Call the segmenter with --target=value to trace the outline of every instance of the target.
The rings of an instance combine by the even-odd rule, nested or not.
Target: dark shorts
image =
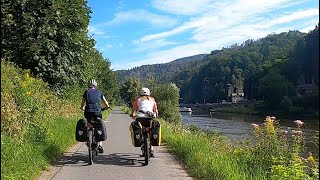
[[[143,127],[150,127],[150,124],[151,118],[136,118],[136,121],[139,121]]]
[[[103,120],[102,121],[102,116],[101,112],[85,112],[84,115],[87,120],[87,121],[93,118],[95,118],[94,125],[93,123],[94,127],[98,130],[101,130],[103,134],[99,135],[96,134],[96,140],[99,141],[105,141],[107,139],[107,135],[106,126]],[[97,118],[99,119],[96,119]]]
[[[93,118],[97,118],[98,117],[102,119],[102,113],[100,112],[84,112],[84,115],[87,120],[89,120]]]

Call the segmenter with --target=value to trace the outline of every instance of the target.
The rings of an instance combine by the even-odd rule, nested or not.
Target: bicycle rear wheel
[[[93,155],[92,142],[93,142],[92,139],[93,141],[92,136],[92,131],[88,131],[88,146],[89,160],[89,164],[88,162],[89,165],[93,164]]]
[[[144,153],[145,157],[144,155],[145,163],[145,165],[148,165],[150,155],[149,151],[148,136],[146,135],[144,135]]]

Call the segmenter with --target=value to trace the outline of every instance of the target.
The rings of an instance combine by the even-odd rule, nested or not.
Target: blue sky
[[[318,0],[211,0],[199,0],[193,1],[177,0],[88,0],[88,4],[92,11],[89,27],[89,35],[95,39],[96,43],[96,47],[103,55],[107,59],[111,62],[111,68],[115,70],[128,69],[148,64],[156,64],[169,62],[176,59],[193,55],[205,53],[209,53],[214,50],[229,46],[236,43],[240,44],[248,39],[256,39],[264,37],[269,34],[274,33],[288,32],[290,30],[298,30],[302,32],[307,32],[315,27],[319,21],[319,4]]]

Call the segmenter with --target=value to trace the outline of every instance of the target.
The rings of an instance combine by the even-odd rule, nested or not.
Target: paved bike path
[[[79,143],[70,149],[64,155],[49,171],[43,173],[38,179],[43,180],[49,179],[56,180],[87,180],[91,179],[116,180],[151,180],[187,180],[192,179],[173,156],[168,152],[167,148],[162,146],[154,148],[155,152],[155,157],[151,158],[148,165],[144,166],[144,158],[140,157],[141,151],[139,147],[132,147],[130,135],[129,126],[132,121],[132,119],[122,111],[117,106],[111,113],[105,121],[106,122],[108,139],[103,142],[104,153],[94,157],[94,165],[88,165],[88,150],[84,143]]]

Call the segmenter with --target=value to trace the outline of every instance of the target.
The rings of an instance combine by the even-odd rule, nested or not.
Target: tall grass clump
[[[37,78],[31,76],[29,70],[21,70],[11,63],[1,61],[1,153],[1,179],[33,179],[54,160],[68,147],[76,142],[74,136],[76,122],[81,116],[81,112],[74,106],[81,103],[75,104],[65,98],[63,99],[56,96],[49,89],[48,84]]]
[[[192,126],[188,127],[184,127],[180,125],[174,125],[165,121],[161,121],[162,127],[163,140],[184,163],[188,168],[190,173],[197,179],[237,180],[248,179],[303,179],[318,179],[319,166],[318,165],[319,159],[312,154],[318,154],[320,151],[310,152],[305,157],[305,139],[303,133],[300,129],[301,125],[289,132],[282,130],[278,127],[274,117],[267,117],[262,125],[252,124],[254,128],[253,132],[254,136],[251,140],[241,141],[234,144],[230,144],[226,137],[218,133],[210,133],[202,131]],[[295,121],[296,124],[302,123],[299,121]]]
[[[318,150],[306,154],[306,139],[301,127],[304,123],[300,120],[293,121],[298,126],[290,131],[286,130],[282,130],[278,127],[278,123],[275,117],[267,116],[263,124],[259,125],[253,123],[254,129],[254,138],[248,147],[241,146],[244,150],[251,154],[248,159],[247,168],[251,174],[255,173],[256,168],[252,168],[255,166],[260,168],[264,171],[267,172],[265,176],[271,179],[317,179],[319,178],[318,174],[319,168],[316,162],[318,162],[318,157],[315,158],[313,154],[319,154]],[[239,154],[239,158],[244,155]]]

